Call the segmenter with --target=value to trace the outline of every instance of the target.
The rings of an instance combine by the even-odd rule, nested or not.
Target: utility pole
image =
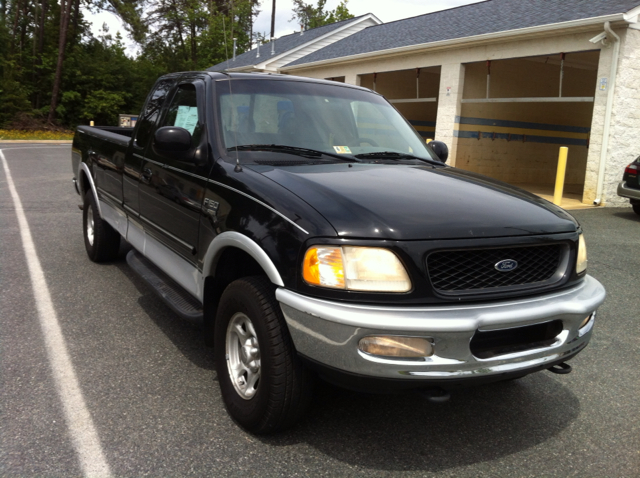
[[[271,31],[270,38],[273,39],[275,35],[274,36],[275,26],[275,20],[276,4],[276,0],[273,0],[272,12],[271,21]]]

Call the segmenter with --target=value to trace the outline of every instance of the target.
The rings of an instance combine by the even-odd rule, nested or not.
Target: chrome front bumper
[[[528,369],[540,369],[574,355],[587,345],[593,328],[596,308],[604,302],[605,288],[594,278],[586,276],[584,281],[575,288],[539,297],[476,305],[460,305],[429,307],[391,307],[358,305],[325,301],[304,296],[283,288],[276,290],[276,297],[279,301],[298,353],[316,362],[344,372],[375,378],[421,380],[459,379],[522,372],[526,374]],[[546,347],[483,359],[475,357],[470,351],[470,342],[476,331],[507,329],[556,320],[562,320],[563,329],[553,344]],[[435,355],[418,361],[389,359],[369,355],[358,350],[359,339],[370,335],[400,335],[429,337],[433,340]],[[591,313],[593,317],[586,326],[579,327]]]
[[[636,189],[628,188],[626,185],[626,181],[621,181],[617,188],[617,195],[621,197],[632,199],[640,200],[640,190]]]

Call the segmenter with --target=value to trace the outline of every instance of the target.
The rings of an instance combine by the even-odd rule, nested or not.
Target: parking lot
[[[51,300],[86,410],[89,414],[98,448],[88,453],[100,453],[107,465],[100,473],[113,476],[341,476],[536,477],[540,476],[639,477],[640,465],[640,218],[629,208],[606,208],[572,211],[585,230],[589,259],[588,272],[603,283],[609,295],[598,313],[594,336],[588,348],[571,361],[574,371],[567,376],[541,372],[518,380],[456,392],[447,404],[433,404],[416,394],[386,396],[357,394],[319,383],[315,391],[315,402],[307,418],[293,430],[272,437],[255,437],[238,428],[226,414],[217,385],[211,350],[204,347],[198,326],[180,320],[129,268],[123,257],[128,249],[123,245],[118,262],[102,265],[89,262],[84,249],[79,198],[71,184],[70,145],[0,144],[24,211]],[[90,430],[85,421],[77,429],[69,425],[69,398],[52,373],[51,350],[46,348],[37,306],[41,284],[32,284],[17,213],[4,169],[0,169],[0,476],[78,476],[90,474],[82,464],[95,458],[78,451]],[[83,411],[71,408],[71,416]]]

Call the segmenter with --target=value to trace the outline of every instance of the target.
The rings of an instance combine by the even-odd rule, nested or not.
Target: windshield
[[[217,82],[217,102],[221,122],[224,147],[229,151],[238,151],[239,160],[249,161],[256,158],[255,152],[273,155],[274,151],[289,153],[279,155],[280,161],[290,155],[292,161],[300,161],[300,152],[296,148],[316,151],[328,156],[329,160],[354,160],[357,156],[396,159],[414,157],[431,161],[437,160],[419,135],[391,105],[378,95],[362,90],[339,86],[297,81],[240,79]],[[386,155],[370,153],[391,153]]]

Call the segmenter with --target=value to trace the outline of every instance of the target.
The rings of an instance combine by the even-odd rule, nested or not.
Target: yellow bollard
[[[93,127],[94,125],[94,121],[90,121],[90,126]]]
[[[558,206],[561,206],[564,185],[568,152],[568,147],[560,147],[559,153],[557,171],[553,203]]]

